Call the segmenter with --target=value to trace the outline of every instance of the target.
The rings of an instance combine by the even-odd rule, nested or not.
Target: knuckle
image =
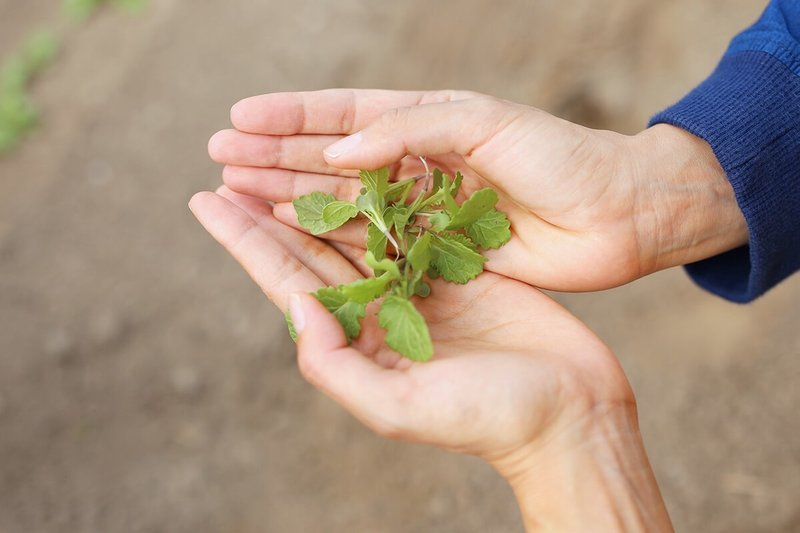
[[[251,275],[265,294],[270,298],[274,300],[284,287],[290,286],[296,281],[295,278],[303,272],[305,268],[297,259],[287,254],[275,259],[274,266],[257,266],[249,270]],[[238,252],[233,250],[234,254]]]
[[[344,133],[352,131],[355,124],[356,104],[357,99],[355,91],[350,90],[347,94],[347,105],[343,106],[339,119],[339,131]]]
[[[298,369],[302,377],[311,384],[316,386],[318,382],[319,374],[311,359],[303,349],[298,345],[298,356],[297,361]]]
[[[379,125],[385,128],[393,128],[402,127],[407,122],[411,107],[400,107],[398,108],[394,108],[387,111],[380,117]]]
[[[445,89],[443,90],[438,90],[426,93],[419,99],[419,104],[456,102],[483,96],[483,94],[481,93],[469,90],[461,90]]]
[[[305,268],[302,264],[294,258],[287,255],[285,255],[281,265],[276,269],[272,270],[273,274],[272,279],[273,283],[287,282],[291,280],[301,272]]]
[[[304,247],[306,251],[308,261],[315,261],[320,259],[324,259],[330,250],[329,246],[321,240],[317,238],[310,238]]]
[[[286,187],[286,195],[292,199],[300,197],[302,190],[300,186],[299,173],[298,171],[290,170],[284,170],[283,173],[284,182]]]
[[[337,199],[350,200],[355,196],[353,193],[353,183],[360,183],[350,179],[344,179],[337,182],[334,188],[333,194]]]
[[[283,137],[279,136],[270,138],[267,149],[268,155],[267,153],[268,166],[280,168],[284,168],[285,166],[284,142]]]
[[[235,254],[242,248],[247,246],[248,242],[257,235],[260,229],[255,221],[252,218],[248,217],[242,220],[241,224],[237,232],[224,243],[231,252]]]
[[[484,95],[481,94],[467,101],[471,107],[480,112],[490,114],[494,114],[507,108],[507,104],[504,102],[492,96]]]
[[[458,97],[471,98],[475,98],[486,97],[487,95],[486,94],[475,91],[468,90],[464,90],[462,91],[457,91],[456,93]]]

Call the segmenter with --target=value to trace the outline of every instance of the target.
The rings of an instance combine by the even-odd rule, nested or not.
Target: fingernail
[[[362,141],[362,133],[359,132],[342,139],[333,144],[324,150],[325,155],[331,158],[336,158],[357,147]]]
[[[295,330],[299,335],[305,326],[305,319],[300,299],[297,294],[290,294],[289,299],[289,310]]]

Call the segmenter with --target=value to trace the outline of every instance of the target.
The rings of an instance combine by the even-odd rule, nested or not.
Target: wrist
[[[636,162],[636,206],[635,219],[646,272],[652,272],[701,260],[738,247],[748,242],[748,231],[745,219],[737,203],[734,192],[710,145],[702,139],[682,129],[666,124],[658,124],[631,138],[633,157]]]
[[[651,532],[672,531],[672,527],[644,448],[639,430],[635,405],[631,402],[617,405],[598,407],[592,415],[553,430],[548,437],[493,462],[493,466],[506,478],[516,495],[527,531],[644,531]]]

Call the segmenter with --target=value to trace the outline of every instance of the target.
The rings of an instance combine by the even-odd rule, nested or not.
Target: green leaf
[[[385,195],[387,202],[401,201],[413,187],[416,182],[413,177],[390,184]]]
[[[322,287],[313,294],[337,319],[342,326],[345,332],[348,341],[351,341],[359,336],[361,329],[360,319],[365,316],[366,304],[355,302],[348,299],[342,291],[337,288],[331,287]]]
[[[432,264],[445,280],[459,284],[463,284],[474,278],[483,271],[484,257],[473,249],[473,243],[463,235],[453,234],[441,234],[434,236],[431,242]]]
[[[429,217],[429,221],[433,230],[437,231],[441,231],[445,229],[450,222],[450,218],[445,211],[440,211]]]
[[[392,215],[391,225],[387,222],[387,226],[391,227],[393,225],[398,236],[402,235],[409,221],[411,213],[409,209],[397,206],[395,206]]]
[[[330,194],[324,194],[320,192],[314,192],[310,194],[300,197],[292,202],[297,214],[299,224],[315,235],[322,234],[331,229],[327,223],[323,220],[323,211],[326,206],[336,201],[335,197]]]
[[[457,171],[450,191],[451,197],[455,198],[460,190],[463,179],[463,175]]]
[[[452,185],[447,174],[443,174],[442,177],[443,181],[442,188],[444,192],[443,199],[444,206],[446,211],[451,218],[454,217],[459,210],[459,207],[455,201],[451,193],[451,189]]]
[[[78,19],[82,19],[87,17],[104,4],[112,3],[117,6],[124,8],[132,12],[137,12],[142,10],[147,4],[147,0],[64,0],[64,8],[69,14]]]
[[[449,232],[445,234],[457,240],[469,248],[476,253],[480,253],[478,247],[470,238],[465,235],[458,233],[451,233]]]
[[[493,208],[476,220],[466,226],[466,231],[471,240],[480,247],[494,249],[499,248],[509,241],[511,237],[510,224],[505,214]]]
[[[395,205],[391,205],[384,210],[382,218],[385,225],[387,229],[392,229],[394,222],[394,216],[397,210],[402,208]]]
[[[389,173],[389,166],[374,170],[361,170],[359,175],[362,183],[367,190],[376,192],[379,198],[385,197],[388,189]]]
[[[64,0],[64,8],[69,14],[77,18],[83,18],[87,16],[100,6],[104,0]]]
[[[285,312],[284,316],[291,339],[296,342],[298,337],[298,335],[293,323],[293,321],[289,312]]]
[[[322,215],[323,221],[331,230],[341,226],[359,213],[359,211],[355,204],[338,200],[328,204],[323,208]]]
[[[368,250],[365,255],[365,262],[375,271],[376,275],[380,272],[387,272],[394,278],[400,278],[401,276],[399,269],[395,261],[387,258],[377,260],[370,250]]]
[[[143,10],[147,5],[147,0],[114,0],[114,3],[118,6],[127,10],[132,13],[137,13]]]
[[[361,172],[361,194],[354,203],[339,201],[330,194],[314,193],[297,199],[294,203],[300,224],[316,235],[340,226],[361,212],[369,219],[366,236],[365,260],[376,275],[336,287],[322,288],[314,294],[342,325],[349,342],[359,336],[368,303],[384,297],[378,316],[380,325],[387,330],[386,343],[404,356],[417,361],[429,360],[433,355],[433,346],[425,320],[410,300],[411,295],[425,297],[431,294],[431,286],[423,279],[426,273],[432,279],[440,277],[450,282],[463,284],[479,275],[483,270],[485,259],[479,252],[478,245],[487,248],[499,247],[510,239],[510,225],[504,213],[494,209],[498,194],[489,188],[474,192],[460,207],[455,200],[464,177],[457,171],[454,179],[437,169],[433,170],[432,188],[428,194],[421,194],[407,206],[406,200],[416,181],[412,178],[389,184],[389,168]],[[387,241],[392,239],[388,232],[396,233],[399,243],[395,246],[405,251],[405,258],[386,257]],[[21,99],[16,99],[4,108],[17,115],[25,108]],[[430,228],[414,225],[416,216],[429,216]],[[292,336],[296,334],[290,316],[285,317]],[[0,123],[0,142],[7,124]],[[0,116],[3,110],[3,95],[0,91]]]
[[[413,269],[422,272],[428,269],[431,261],[431,234],[426,231],[420,238],[416,240],[407,253],[407,258]]]
[[[372,253],[374,258],[379,261],[386,257],[387,236],[372,223],[368,223],[366,245],[368,251]]]
[[[55,36],[51,33],[47,32],[38,32],[30,37],[26,42],[24,52],[27,79],[39,73],[51,63],[57,54],[58,50],[58,43]]]
[[[27,64],[23,55],[18,53],[7,60],[2,66],[2,70],[0,70],[0,78],[3,82],[0,86],[0,91],[4,97],[9,97],[12,95],[24,95],[25,93],[29,75],[29,69]]]
[[[15,148],[27,132],[35,126],[38,121],[38,113],[28,93],[32,78],[43,71],[52,61],[58,51],[58,42],[51,32],[36,32],[26,39],[20,51],[14,53],[6,59],[0,68],[0,155]]]
[[[415,361],[428,361],[433,355],[433,346],[425,320],[409,300],[398,296],[394,295],[385,298],[378,314],[379,325],[387,331],[385,343],[405,357]]]
[[[376,278],[367,278],[358,280],[348,284],[340,285],[339,288],[348,299],[357,303],[361,303],[365,304],[371,302],[385,293],[389,284],[392,280],[392,276],[388,272]]]
[[[442,188],[443,182],[443,172],[439,168],[435,168],[432,173],[433,179],[433,185],[432,190],[437,191]]]
[[[366,214],[379,214],[381,210],[381,202],[380,198],[376,192],[372,190],[368,190],[366,193],[359,196],[356,201],[357,208],[362,212]]]
[[[415,291],[415,295],[424,298],[428,297],[430,295],[431,289],[429,284],[421,280],[416,286]]]
[[[461,228],[477,220],[483,215],[493,209],[498,200],[497,192],[490,188],[485,188],[475,192],[462,204],[457,212],[452,216],[451,220],[446,229],[456,229]]]

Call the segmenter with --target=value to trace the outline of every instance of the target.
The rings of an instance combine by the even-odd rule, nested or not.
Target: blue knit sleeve
[[[738,203],[746,219],[750,237],[748,245],[687,266],[686,270],[696,283],[723,298],[742,303],[751,301],[800,268],[800,0],[772,0],[760,20],[735,38],[712,75],[676,104],[653,117],[649,124],[666,123],[680,127],[708,141],[732,185]]]

